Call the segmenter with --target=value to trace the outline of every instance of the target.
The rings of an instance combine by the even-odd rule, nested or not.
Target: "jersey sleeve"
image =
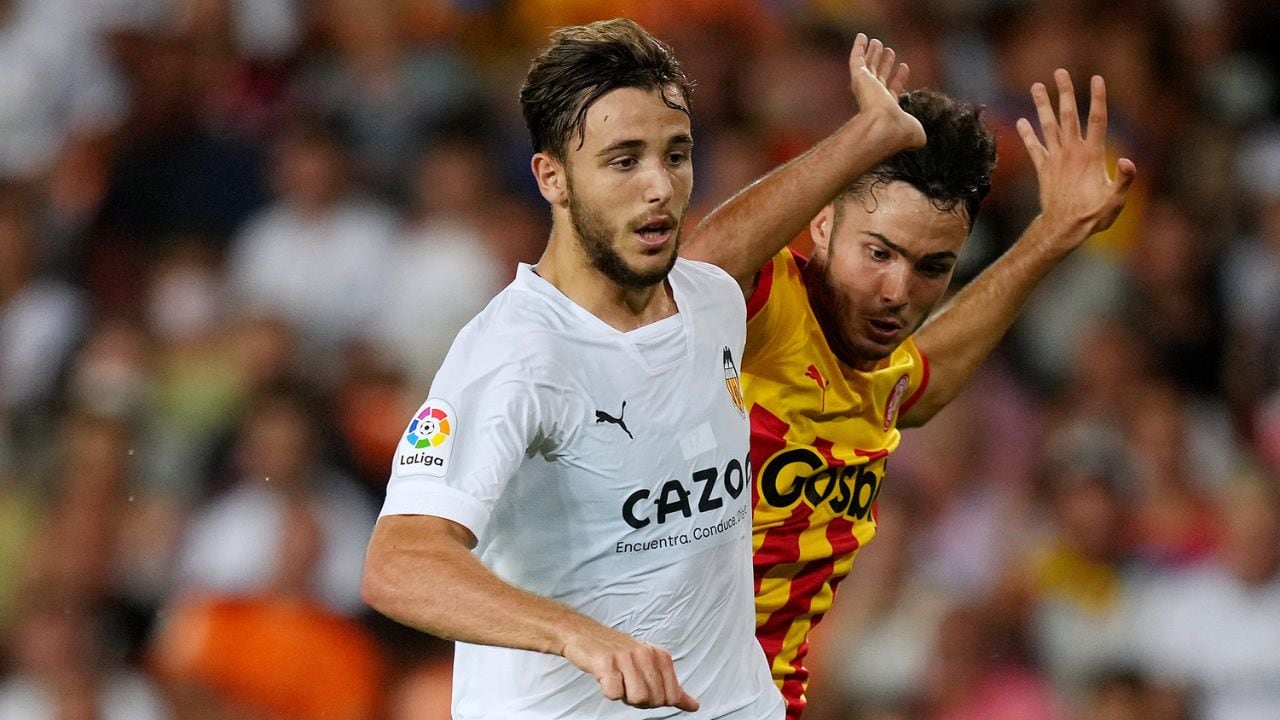
[[[909,411],[914,404],[922,397],[928,386],[930,373],[927,357],[920,351],[915,342],[913,337],[909,337],[902,345],[900,350],[906,352],[910,358],[910,365],[911,369],[908,374],[909,382],[906,393],[906,398],[902,403],[899,413],[899,417]]]
[[[790,250],[784,249],[761,268],[753,291],[747,301],[747,320],[746,353],[759,361],[773,353],[776,340],[793,332],[796,320],[790,303],[791,286],[798,278],[798,268],[789,256]]]
[[[472,346],[451,351],[432,385],[429,396],[411,418],[397,445],[381,515],[430,515],[450,519],[468,528],[478,538],[482,538],[493,508],[528,453],[548,444],[549,427],[556,425],[558,394],[549,383],[532,381],[533,374],[522,371],[529,363],[512,360],[498,362],[482,348]]]

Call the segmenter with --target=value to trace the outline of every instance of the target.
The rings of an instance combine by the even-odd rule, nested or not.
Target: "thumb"
[[[693,712],[698,710],[700,706],[699,702],[685,691],[682,688],[681,692],[681,696],[676,702],[674,706],[682,710]]]
[[[1120,158],[1117,163],[1117,188],[1120,193],[1126,193],[1136,177],[1137,171],[1136,166],[1129,158]]]

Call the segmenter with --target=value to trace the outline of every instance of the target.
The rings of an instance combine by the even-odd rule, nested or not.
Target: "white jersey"
[[[782,718],[783,706],[754,633],[748,424],[736,370],[745,339],[745,307],[738,284],[715,266],[679,259],[669,276],[678,314],[628,333],[619,332],[577,305],[523,264],[512,284],[461,331],[398,448],[382,514],[423,514],[448,518],[469,528],[477,537],[480,560],[506,582],[568,605],[608,626],[671,651],[681,686],[700,701],[701,711],[639,710],[604,698],[595,679],[559,656],[459,642],[455,651],[453,713],[458,720],[478,718]]]

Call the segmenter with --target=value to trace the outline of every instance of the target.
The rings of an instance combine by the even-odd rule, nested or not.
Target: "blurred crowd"
[[[627,14],[672,44],[694,80],[695,184],[692,220],[837,127],[852,112],[846,58],[855,31],[884,38],[912,66],[911,87],[933,86],[983,105],[1001,148],[997,177],[956,275],[963,284],[1009,245],[1038,208],[1034,176],[1012,123],[1033,113],[1027,89],[1059,67],[1107,78],[1114,153],[1136,161],[1140,178],[1122,218],[1056,269],[969,390],[928,427],[906,433],[879,504],[880,537],[864,551],[815,643],[811,720],[1247,720],[1280,717],[1280,45],[1280,5],[1261,0],[0,0],[0,719],[434,720],[447,717],[450,645],[377,618],[359,601],[360,568],[396,443],[456,331],[512,277],[516,262],[537,260],[550,218],[528,172],[529,147],[515,95],[528,62],[553,26]]]

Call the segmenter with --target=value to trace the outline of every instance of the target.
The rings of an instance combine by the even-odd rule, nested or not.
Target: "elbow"
[[[363,602],[372,609],[389,617],[395,617],[400,595],[404,590],[394,581],[395,573],[389,569],[392,560],[385,549],[378,544],[375,538],[366,555],[364,568],[361,579],[360,592]]]
[[[371,562],[371,558],[367,558],[360,585],[360,594],[363,601],[367,606],[380,613],[386,615],[388,609],[391,605],[392,586],[387,581],[384,574]]]

